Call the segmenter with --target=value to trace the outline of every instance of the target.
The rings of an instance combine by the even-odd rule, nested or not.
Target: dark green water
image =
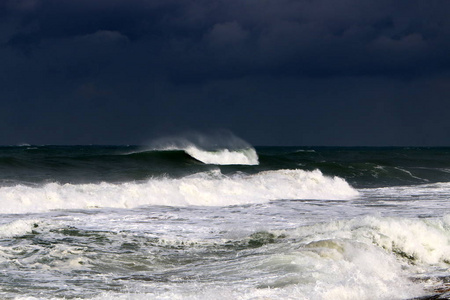
[[[239,172],[250,174],[268,170],[291,169],[299,169],[309,171],[318,169],[325,175],[342,177],[354,187],[376,187],[402,185],[409,185],[450,181],[450,148],[379,148],[289,147],[255,147],[259,160],[259,165],[227,165],[205,164],[181,150],[160,151],[147,149],[141,146],[22,146],[20,147],[0,147],[0,182],[4,185],[20,183],[35,183],[58,182],[62,183],[119,182],[146,180],[150,178],[164,176],[175,178],[219,168],[223,174],[231,174]]]

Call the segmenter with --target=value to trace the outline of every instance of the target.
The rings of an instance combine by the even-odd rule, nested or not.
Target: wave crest
[[[250,148],[239,150],[231,151],[227,149],[223,149],[215,151],[205,151],[192,146],[184,150],[188,154],[194,158],[206,164],[229,165],[258,165],[259,163],[258,156],[254,148]]]
[[[261,203],[275,200],[290,199],[321,199],[342,200],[351,199],[359,194],[346,181],[338,177],[326,177],[318,170],[313,171],[293,170],[282,170],[261,172],[253,175],[237,174],[230,176],[223,175],[218,169],[211,172],[199,173],[178,179],[168,178],[154,178],[142,183],[130,182],[115,184],[111,183],[89,184],[65,184],[51,183],[36,187],[20,185],[0,188],[0,198],[4,204],[0,209],[0,213],[20,213],[39,212],[60,209],[81,209],[110,207],[119,208],[131,208],[152,205],[183,206],[195,205],[200,206],[222,206]]]
[[[162,138],[151,143],[151,150],[156,151],[167,151],[182,150],[192,157],[201,162],[206,164],[225,165],[259,165],[259,159],[255,149],[251,145],[227,131],[220,131],[213,134],[205,135],[207,134],[192,133],[184,134],[183,136]]]

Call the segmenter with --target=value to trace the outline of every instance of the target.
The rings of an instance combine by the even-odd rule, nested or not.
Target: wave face
[[[136,155],[138,154],[156,157],[158,156],[162,158],[164,157],[168,158],[177,159],[184,163],[188,163],[194,160],[201,163],[211,165],[257,165],[259,164],[257,152],[254,148],[241,149],[237,150],[222,149],[211,151],[203,150],[191,145],[185,148],[169,147],[162,149],[145,150],[136,152],[130,154]],[[179,152],[185,153],[183,155]]]
[[[218,170],[210,172],[196,174],[178,179],[168,178],[158,178],[139,183],[129,182],[116,184],[112,183],[86,184],[67,184],[49,183],[38,187],[19,185],[0,188],[0,198],[3,202],[0,213],[20,213],[39,212],[60,209],[84,209],[104,207],[125,208],[134,208],[140,206],[157,205],[180,206],[192,205],[201,206],[218,206],[239,205],[253,203],[262,203],[273,200],[288,199],[333,199],[337,200],[350,199],[358,195],[358,192],[348,185],[343,179],[327,177],[317,170],[312,172],[299,170],[288,170],[266,171],[252,175],[236,174],[227,177]]]

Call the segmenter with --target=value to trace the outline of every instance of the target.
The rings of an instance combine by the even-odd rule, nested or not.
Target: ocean
[[[450,148],[300,147],[253,147],[246,144],[204,143],[200,140],[194,143],[167,143],[163,146],[42,146],[27,145],[0,147],[0,299],[349,299],[450,299]]]

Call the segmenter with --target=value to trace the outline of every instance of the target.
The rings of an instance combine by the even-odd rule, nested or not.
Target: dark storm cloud
[[[24,0],[20,1],[7,1],[2,4],[3,15],[11,17],[17,25],[14,31],[8,33],[7,45],[25,51],[31,51],[48,40],[64,42],[68,39],[110,32],[136,43],[143,41],[154,47],[147,60],[161,61],[173,80],[186,81],[216,77],[230,78],[263,73],[273,75],[310,76],[361,75],[390,75],[413,76],[449,69],[450,60],[447,54],[449,49],[450,22],[448,17],[450,1],[363,1],[357,0],[335,1],[326,0],[310,1],[272,0],[228,1],[147,1],[143,0],[119,1]]]
[[[450,137],[450,126],[443,112],[448,111],[447,89],[443,87],[450,83],[450,0],[403,0],[391,1],[341,0],[70,0],[2,0],[0,4],[0,129],[0,143],[136,143],[155,133],[179,129],[227,128],[259,144],[414,144],[433,144]],[[425,102],[433,105],[423,107]]]

